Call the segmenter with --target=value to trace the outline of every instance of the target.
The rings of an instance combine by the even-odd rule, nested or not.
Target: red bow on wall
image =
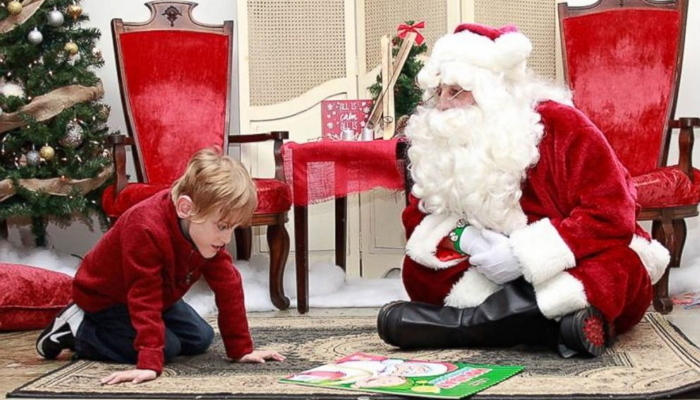
[[[410,32],[415,32],[417,36],[415,41],[417,45],[421,45],[424,41],[424,36],[417,30],[425,28],[425,20],[420,22],[410,25],[402,23],[398,26],[397,30],[397,34],[399,38],[403,39]]]

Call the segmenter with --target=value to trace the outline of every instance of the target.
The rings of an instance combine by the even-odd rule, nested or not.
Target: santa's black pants
[[[407,349],[418,348],[491,347],[508,347],[519,344],[542,344],[557,350],[560,355],[567,357],[577,354],[600,356],[610,341],[606,322],[600,312],[591,307],[570,314],[557,321],[548,319],[539,311],[533,286],[521,278],[506,284],[477,307],[463,309],[447,306],[439,306],[418,302],[396,302],[385,305],[380,311],[378,317],[378,332],[381,339],[391,345]]]

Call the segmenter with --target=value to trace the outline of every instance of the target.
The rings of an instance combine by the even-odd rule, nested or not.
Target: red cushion
[[[106,214],[110,217],[117,218],[126,211],[130,207],[164,189],[168,188],[168,185],[155,185],[139,183],[129,183],[116,199],[114,197],[114,185],[109,186],[103,193],[102,200],[102,206]],[[289,185],[274,179],[254,179],[257,187],[258,201],[258,206],[254,214],[280,213],[289,211],[291,207],[291,191]]]
[[[689,178],[676,166],[670,166],[639,176],[633,178],[637,191],[639,204],[644,208],[654,208],[671,207],[697,204],[700,200],[700,171],[694,168],[694,182],[691,182]]]
[[[52,320],[71,300],[72,286],[72,278],[65,274],[24,265],[0,263],[0,331],[40,329],[48,325]]]
[[[291,189],[287,184],[274,179],[259,179],[255,178],[254,180],[256,184],[258,197],[258,205],[255,214],[262,214],[286,212],[290,210],[292,202]]]
[[[156,185],[140,183],[129,183],[125,189],[121,191],[115,199],[114,194],[114,186],[111,185],[104,190],[102,197],[102,206],[108,217],[117,218],[125,212],[130,207],[148,198],[156,193],[169,187],[169,185]]]

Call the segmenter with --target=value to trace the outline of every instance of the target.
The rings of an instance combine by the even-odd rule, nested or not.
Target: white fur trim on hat
[[[521,264],[523,275],[527,281],[535,285],[546,281],[561,272],[576,265],[576,257],[547,217],[515,231],[510,234],[510,241],[514,254]]]
[[[484,36],[466,30],[460,32],[446,35],[436,41],[429,59],[426,65],[438,65],[448,62],[462,63],[476,66],[496,72],[507,72],[513,68],[521,66],[527,59],[532,49],[532,44],[526,36],[517,31],[504,33],[494,40]]]
[[[436,257],[437,246],[442,239],[450,233],[457,225],[459,218],[455,216],[449,216],[434,214],[428,214],[414,230],[406,244],[406,254],[413,260],[420,264],[433,269],[444,269],[456,265],[467,257],[446,261],[442,261]]]
[[[670,254],[668,250],[656,240],[649,241],[642,237],[635,235],[632,240],[629,246],[631,249],[637,253],[648,273],[653,284],[657,283],[664,273],[670,262]]]
[[[535,285],[536,299],[539,308],[543,315],[550,319],[556,319],[589,306],[589,304],[583,284],[567,272],[561,272],[545,282]]]
[[[444,301],[446,305],[461,308],[475,307],[480,304],[488,297],[500,289],[500,286],[486,278],[474,268],[467,269],[458,282],[454,284],[450,292]]]

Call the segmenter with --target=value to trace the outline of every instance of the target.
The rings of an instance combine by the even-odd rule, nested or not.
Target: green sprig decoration
[[[424,43],[420,45],[415,45],[411,48],[408,56],[394,87],[395,118],[398,120],[403,116],[410,116],[414,111],[421,101],[422,92],[416,82],[416,76],[424,64],[417,57],[427,51],[427,45]],[[382,93],[382,77],[380,72],[375,83],[368,88],[375,102]],[[392,56],[395,58],[403,42],[397,35],[392,38]],[[413,25],[414,21],[407,21],[406,24]]]

